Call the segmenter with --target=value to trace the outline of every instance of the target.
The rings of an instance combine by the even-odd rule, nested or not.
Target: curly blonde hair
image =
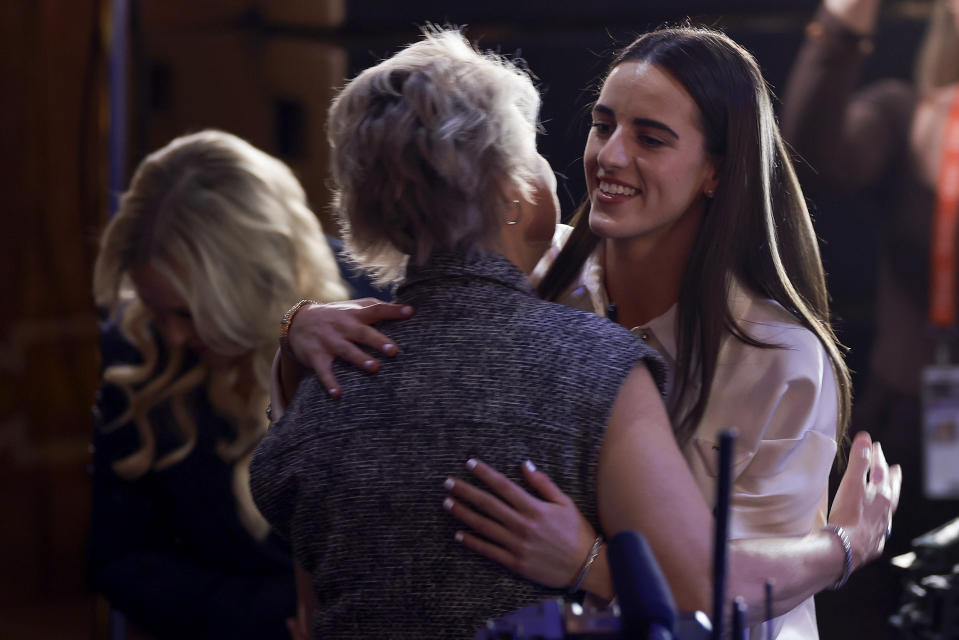
[[[109,366],[103,373],[104,381],[115,385],[127,395],[128,410],[103,428],[110,430],[132,422],[139,434],[140,449],[113,464],[118,475],[129,479],[176,464],[192,451],[197,440],[197,425],[188,407],[187,394],[204,384],[213,408],[234,426],[233,438],[218,442],[218,455],[234,464],[234,483],[243,522],[257,535],[266,535],[266,524],[253,507],[245,481],[252,449],[265,432],[270,366],[275,351],[279,317],[301,297],[330,302],[348,297],[331,250],[296,178],[286,165],[227,132],[208,130],[177,138],[149,156],[139,166],[116,214],[104,230],[94,271],[93,291],[96,304],[116,316],[122,307],[120,331],[142,354],[143,364]],[[168,345],[169,356],[161,371],[150,310],[138,299],[130,277],[130,271],[147,265],[162,274],[187,304],[200,340],[217,354],[247,356],[255,387],[247,398],[234,391],[239,368],[213,369],[201,363],[183,372],[184,348]],[[161,402],[169,402],[182,441],[178,447],[159,457],[148,412]]]
[[[532,200],[537,163],[536,136],[540,98],[528,72],[500,55],[476,51],[459,31],[427,26],[422,39],[363,72],[347,84],[331,104],[328,121],[334,210],[339,219],[346,245],[357,262],[381,282],[398,278],[408,257],[422,264],[435,250],[462,251],[492,245],[510,186],[525,199]]]

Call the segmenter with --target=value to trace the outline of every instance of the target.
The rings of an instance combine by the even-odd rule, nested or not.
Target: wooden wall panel
[[[241,28],[231,27],[194,31],[147,26],[145,68],[140,81],[148,82],[145,93],[145,112],[148,147],[144,152],[158,148],[176,136],[207,127],[219,128],[240,136],[289,164],[305,188],[308,198],[327,231],[334,231],[328,215],[326,113],[335,88],[341,85],[346,73],[346,55],[340,47],[326,42],[285,36],[265,37]]]
[[[269,23],[288,24],[318,28],[331,29],[341,25],[345,15],[345,0],[203,0],[197,3],[186,0],[141,0],[144,23],[159,28],[194,28],[200,25],[226,25],[252,19],[261,20]]]
[[[328,207],[330,196],[327,184],[329,150],[325,129],[328,106],[334,95],[334,89],[341,86],[346,75],[347,55],[340,47],[330,44],[290,38],[274,38],[265,44],[260,69],[263,94],[270,104],[273,125],[270,149],[290,165],[303,185],[312,208],[319,217],[325,231],[332,234],[336,232]]]
[[[89,505],[87,473],[90,409],[97,378],[97,323],[89,292],[96,233],[104,219],[103,178],[105,174],[104,129],[105,72],[101,24],[106,14],[102,0],[0,2],[0,92],[2,108],[0,183],[4,197],[0,254],[3,258],[2,299],[0,310],[0,501],[4,514],[0,538],[0,637],[11,637],[4,625],[15,621],[7,609],[60,598],[84,598],[83,563]]]

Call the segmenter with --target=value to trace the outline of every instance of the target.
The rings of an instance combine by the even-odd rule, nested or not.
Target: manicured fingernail
[[[331,387],[328,391],[330,395],[336,395],[339,393],[339,389],[335,387]]]
[[[409,315],[412,314],[413,310],[412,306],[406,305],[401,309],[401,313],[405,315]]]
[[[536,467],[532,461],[527,459],[524,463],[525,468],[529,471],[531,472],[535,472],[536,471]]]
[[[365,368],[369,369],[373,367],[375,363],[374,360],[369,359],[371,360],[367,360],[363,363]]]
[[[455,484],[453,479],[451,478],[447,478],[444,482],[444,487],[448,490],[452,490]]]
[[[450,511],[453,507],[454,503],[452,499],[448,497],[444,499],[443,504],[443,508],[448,511]]]
[[[476,467],[477,463],[476,459],[472,459],[467,460],[466,464],[466,468],[470,470],[472,470]]]
[[[457,542],[462,543],[463,541],[463,534],[461,531],[457,531],[454,535],[454,540]]]
[[[396,346],[391,343],[387,343],[383,345],[382,350],[383,351],[388,353],[394,351]]]

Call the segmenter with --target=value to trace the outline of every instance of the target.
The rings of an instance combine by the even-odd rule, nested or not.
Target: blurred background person
[[[289,638],[285,622],[294,612],[295,593],[288,547],[278,539],[252,503],[247,481],[250,456],[266,429],[269,368],[275,349],[276,324],[286,308],[303,296],[331,302],[347,295],[330,249],[295,177],[286,165],[231,134],[209,130],[177,138],[142,161],[114,217],[104,231],[94,273],[94,298],[107,315],[102,330],[102,383],[95,406],[93,493],[90,573],[94,586],[137,627],[158,638]]]
[[[945,238],[947,247],[957,252],[956,237],[938,226],[937,208],[950,180],[943,171],[949,155],[947,133],[959,117],[959,50],[956,46],[959,4],[956,0],[937,1],[919,59],[915,85],[891,78],[860,87],[864,63],[873,48],[872,39],[881,5],[880,0],[825,0],[809,27],[786,88],[782,120],[785,137],[804,160],[799,166],[802,183],[811,191],[854,194],[868,201],[856,221],[863,237],[877,229],[879,241],[875,338],[871,353],[868,384],[858,394],[853,423],[869,430],[902,465],[905,478],[902,507],[888,544],[891,554],[906,552],[913,538],[959,515],[959,500],[927,498],[924,489],[921,383],[924,367],[957,360],[954,319],[942,323],[931,316],[933,279],[942,279],[954,314],[956,264],[931,269],[932,238]],[[846,590],[822,599],[827,637],[897,638],[887,619],[899,601],[899,578],[888,563],[878,563],[857,576]],[[857,249],[836,242],[840,249],[858,253]],[[834,211],[824,215],[851,215],[846,211]]]

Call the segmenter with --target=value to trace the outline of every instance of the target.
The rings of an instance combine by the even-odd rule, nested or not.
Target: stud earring
[[[704,196],[708,199],[713,199],[715,195],[715,190],[711,189],[709,190],[704,191]]]

